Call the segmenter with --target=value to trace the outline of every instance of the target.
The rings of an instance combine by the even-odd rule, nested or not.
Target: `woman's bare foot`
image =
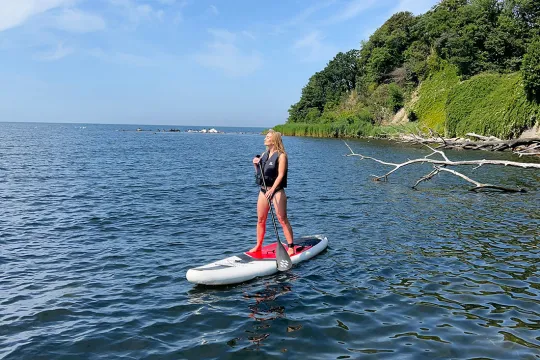
[[[253,248],[248,252],[251,253],[260,252],[262,250],[262,246],[257,246]]]
[[[292,248],[288,248],[288,252],[289,256],[294,255],[295,253],[294,249]]]

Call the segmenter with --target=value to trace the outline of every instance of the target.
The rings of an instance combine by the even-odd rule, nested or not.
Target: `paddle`
[[[288,253],[284,248],[279,238],[279,235],[274,215],[272,205],[270,199],[267,198],[270,209],[274,227],[277,239],[276,252],[276,257],[277,269],[280,271],[284,271],[289,270],[292,266],[292,262]],[[258,164],[260,170],[262,181],[266,193],[268,190],[265,181],[264,174],[260,160]]]

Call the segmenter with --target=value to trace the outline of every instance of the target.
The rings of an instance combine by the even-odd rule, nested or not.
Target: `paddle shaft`
[[[271,202],[271,198],[267,198],[268,203],[269,205],[273,223],[277,239],[276,254],[276,260],[278,265],[278,269],[282,271],[287,270],[292,266],[292,262],[289,255],[283,248],[283,246],[280,240],[279,235]],[[268,191],[265,180],[264,173],[260,159],[258,164],[260,171],[263,184],[266,193]],[[288,265],[283,265],[285,261]],[[280,269],[280,264],[284,268]]]
[[[269,205],[275,231],[278,242],[280,242],[281,244],[277,227],[273,210],[271,202],[271,199],[267,198],[268,203]],[[261,175],[265,192],[268,192],[267,187],[265,182],[264,175],[262,172],[262,168],[260,165],[260,161],[259,163],[259,167],[261,170]]]

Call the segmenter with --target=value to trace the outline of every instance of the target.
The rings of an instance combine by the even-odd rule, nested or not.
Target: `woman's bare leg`
[[[255,252],[261,250],[264,239],[266,228],[266,223],[268,215],[269,207],[268,201],[263,193],[259,192],[258,200],[257,205],[257,218],[258,216],[257,225],[257,245],[248,252]]]
[[[287,216],[287,198],[284,190],[281,190],[274,194],[273,199],[273,203],[277,218],[281,225],[283,229],[284,234],[288,244],[294,243],[293,238],[293,231]],[[294,254],[294,249],[290,248],[288,250],[289,255]]]

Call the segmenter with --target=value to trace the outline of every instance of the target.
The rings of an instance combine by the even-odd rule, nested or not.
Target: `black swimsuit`
[[[272,195],[272,199],[275,195],[275,194],[279,192],[280,191],[284,190],[284,188],[280,186],[277,186],[273,194]],[[265,190],[262,186],[260,190],[263,194],[266,194],[267,190]]]
[[[264,176],[266,182],[266,186],[269,188],[273,185],[278,175],[279,160],[280,152],[275,152],[270,158],[268,153],[264,153],[260,160],[262,165]],[[287,185],[287,171],[286,169],[285,174],[280,183],[276,188],[272,197],[278,192],[284,189]],[[262,193],[266,195],[266,191],[262,182],[260,188]]]

